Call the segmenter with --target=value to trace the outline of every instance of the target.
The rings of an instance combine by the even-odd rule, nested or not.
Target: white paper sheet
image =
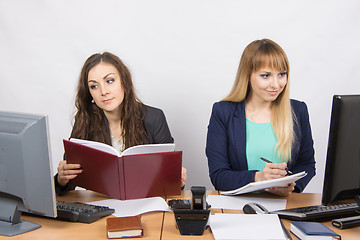
[[[280,221],[277,214],[216,214],[210,216],[210,226],[215,239],[216,240],[229,240],[240,239],[255,240],[253,239],[262,240],[280,240],[280,239],[284,240],[285,236],[281,226]]]
[[[171,211],[171,209],[166,202],[162,197],[153,197],[151,198],[146,198],[127,200],[110,199],[92,202],[90,204],[101,206],[106,206],[115,209],[114,216],[119,217],[134,216],[145,213],[149,212],[158,211]]]
[[[258,203],[262,205],[269,211],[274,211],[284,209],[286,208],[287,199],[265,198],[248,197],[240,196],[229,196],[213,195],[209,195],[206,200],[211,206],[211,208],[232,209],[238,210],[242,210],[242,209],[245,204],[253,202]]]

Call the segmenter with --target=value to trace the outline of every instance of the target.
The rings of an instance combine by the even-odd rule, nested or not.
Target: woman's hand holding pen
[[[255,173],[255,182],[257,181],[261,181],[279,178],[286,176],[288,173],[287,168],[287,164],[285,163],[267,163],[262,171],[259,171]],[[284,187],[274,187],[267,189],[268,192],[281,196],[287,196],[291,194],[294,191],[295,183],[292,183],[288,185],[290,186]]]
[[[57,169],[58,173],[57,181],[61,186],[65,186],[69,181],[69,180],[73,179],[84,170],[80,169],[80,164],[67,164],[66,160],[62,160],[64,161],[60,161],[60,162]]]
[[[287,169],[287,165],[284,161],[284,163],[267,163],[262,171],[256,172],[255,177],[255,182],[273,179],[280,178],[286,176],[287,174],[286,167]]]
[[[266,191],[276,195],[283,196],[285,197],[290,195],[294,190],[296,184],[294,182],[290,184],[286,187],[273,187],[266,190]]]

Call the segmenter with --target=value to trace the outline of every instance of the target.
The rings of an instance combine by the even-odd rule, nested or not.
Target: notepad
[[[257,191],[262,190],[273,187],[285,187],[289,184],[298,180],[306,176],[308,174],[304,171],[299,173],[291,175],[286,176],[282,178],[273,179],[264,181],[256,182],[252,182],[244,186],[234,190],[228,191],[222,191],[221,194],[224,195],[236,195],[248,193]]]

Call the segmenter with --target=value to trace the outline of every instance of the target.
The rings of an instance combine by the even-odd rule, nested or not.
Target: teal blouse
[[[272,122],[262,123],[256,123],[246,119],[246,155],[248,167],[248,170],[257,170],[262,171],[265,166],[266,162],[263,161],[259,158],[261,157],[265,158],[275,163],[281,163],[281,160],[277,153],[274,149],[277,142],[277,139],[272,126]]]

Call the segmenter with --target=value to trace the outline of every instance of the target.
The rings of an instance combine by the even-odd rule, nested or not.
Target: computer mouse
[[[269,212],[265,207],[258,203],[256,203],[252,202],[254,203],[249,203],[245,205],[244,205],[243,209],[244,213],[249,214],[268,214]]]

